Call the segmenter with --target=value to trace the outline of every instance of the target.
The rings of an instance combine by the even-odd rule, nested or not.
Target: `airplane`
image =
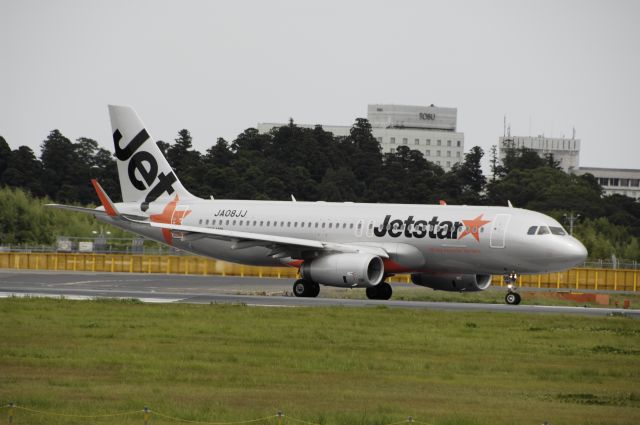
[[[584,262],[588,252],[582,243],[567,233],[555,219],[537,212],[513,207],[485,206],[434,205],[315,202],[274,201],[207,199],[195,197],[183,186],[137,114],[131,107],[109,105],[109,110],[123,203],[113,203],[97,181],[92,182],[102,205],[94,209],[56,204],[49,206],[93,214],[98,220],[191,253],[247,265],[298,268],[300,278],[293,283],[293,295],[300,297],[315,297],[319,295],[320,285],[349,288],[365,288],[367,299],[386,300],[392,297],[392,288],[386,281],[390,276],[409,273],[414,284],[438,290],[464,292],[487,290],[491,284],[491,275],[504,275],[509,284],[505,300],[509,304],[519,304],[521,300],[516,284],[518,274],[535,274],[562,271]]]

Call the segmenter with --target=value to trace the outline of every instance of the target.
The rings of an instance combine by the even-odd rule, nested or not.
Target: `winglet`
[[[120,215],[119,213],[111,200],[104,190],[101,186],[96,179],[91,179],[91,182],[107,214],[112,217]]]

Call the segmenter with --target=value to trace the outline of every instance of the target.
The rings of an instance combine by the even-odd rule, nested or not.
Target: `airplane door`
[[[505,248],[505,242],[506,230],[511,216],[508,214],[497,214],[492,224],[490,238],[490,248]]]

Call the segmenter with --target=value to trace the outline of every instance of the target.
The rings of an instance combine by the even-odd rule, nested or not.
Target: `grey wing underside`
[[[271,249],[267,255],[276,258],[286,258],[303,259],[316,253],[325,254],[332,252],[354,253],[361,252],[372,254],[385,258],[389,258],[388,253],[381,247],[329,242],[315,240],[257,233],[205,228],[193,226],[148,222],[153,227],[164,228],[170,230],[183,241],[187,242],[205,238],[224,240],[232,242],[231,249],[235,250],[256,247],[265,247]]]

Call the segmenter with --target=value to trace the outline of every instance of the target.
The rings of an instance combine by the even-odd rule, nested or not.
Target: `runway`
[[[337,289],[323,287],[319,298],[298,298],[290,295],[292,280],[267,278],[146,274],[65,272],[0,270],[0,297],[19,296],[63,297],[71,299],[115,298],[134,298],[144,302],[205,304],[227,303],[269,307],[327,307],[331,306],[358,307],[384,306],[392,308],[406,308],[432,310],[502,312],[517,313],[543,313],[597,315],[602,316],[618,314],[640,318],[640,310],[631,310],[558,306],[519,305],[439,302],[352,299],[323,297],[323,292],[335,296],[331,291],[342,291]],[[405,284],[394,284],[395,289],[408,286]]]

